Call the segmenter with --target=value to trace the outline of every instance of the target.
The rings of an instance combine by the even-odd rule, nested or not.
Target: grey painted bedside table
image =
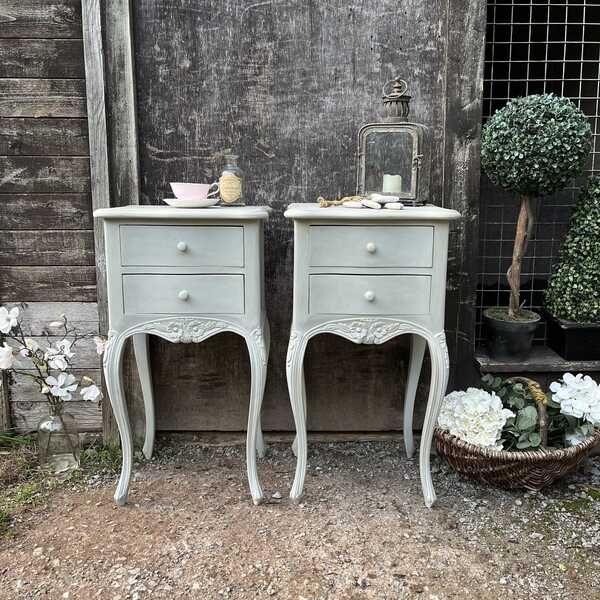
[[[332,333],[359,344],[380,344],[398,335],[411,334],[411,350],[404,410],[404,432],[406,450],[409,458],[413,453],[412,419],[416,390],[426,345],[431,355],[431,382],[420,448],[420,475],[425,504],[430,507],[436,501],[430,470],[430,454],[433,432],[448,380],[449,360],[444,331],[444,318],[449,221],[459,218],[458,212],[433,206],[407,207],[402,210],[355,209],[340,207],[321,208],[316,204],[291,204],[284,215],[294,220],[294,283],[293,318],[287,356],[287,374],[289,393],[297,431],[294,448],[297,458],[295,478],[290,494],[293,500],[302,496],[307,460],[306,397],[303,368],[304,355],[309,339],[321,333]]]
[[[148,459],[152,456],[155,426],[152,386],[147,340],[149,333],[172,342],[197,343],[223,331],[233,331],[246,339],[251,365],[251,387],[246,452],[248,480],[254,504],[261,503],[263,496],[256,469],[256,454],[264,455],[260,416],[269,350],[269,331],[264,298],[263,239],[263,222],[268,219],[272,209],[265,207],[214,207],[202,209],[182,209],[163,206],[131,206],[96,210],[94,216],[104,221],[109,322],[108,341],[103,360],[107,390],[121,437],[123,456],[122,470],[114,498],[120,506],[126,502],[132,466],[132,437],[122,383],[121,363],[125,341],[132,336],[136,361],[142,386],[146,424],[143,452]]]

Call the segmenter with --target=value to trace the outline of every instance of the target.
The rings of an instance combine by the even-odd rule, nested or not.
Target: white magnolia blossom
[[[15,357],[13,352],[13,348],[5,342],[0,348],[0,370],[10,369],[13,365],[15,361]]]
[[[95,401],[101,396],[101,392],[98,386],[94,384],[92,384],[85,387],[80,388],[80,394],[84,400],[89,401]]]
[[[68,340],[64,339],[59,341],[53,346],[47,349],[45,353],[45,358],[48,362],[50,368],[58,370],[65,371],[69,366],[68,358],[72,358],[74,354],[71,350],[72,342]]]
[[[46,359],[50,368],[56,370],[65,371],[69,366],[68,362],[65,357],[61,354],[54,354],[46,353]]]
[[[73,357],[74,353],[71,350],[72,342],[66,339],[62,339],[56,343],[56,347],[60,353],[69,358]]]
[[[62,400],[67,401],[72,399],[72,393],[76,390],[78,384],[75,378],[72,374],[60,373],[57,378],[50,376],[45,379],[46,384],[50,387],[50,393],[54,396],[59,398]]]
[[[102,355],[106,349],[107,344],[107,340],[101,337],[97,336],[96,335],[93,339],[96,347],[96,351],[98,355]]]
[[[15,307],[9,310],[4,306],[0,306],[0,333],[7,334],[18,324],[19,308]]]
[[[19,353],[22,357],[26,357],[30,356],[39,350],[39,345],[36,341],[31,338],[25,338],[25,346],[21,347]]]
[[[574,376],[570,373],[565,373],[560,381],[557,381],[550,384],[550,390],[552,393],[552,400],[556,403],[560,405],[560,410],[563,414],[587,421],[596,426],[600,425],[600,387],[591,377],[578,374]]]
[[[502,430],[508,419],[515,416],[513,412],[503,407],[501,399],[495,394],[476,388],[468,388],[467,391],[458,391],[448,394],[444,399],[438,420],[439,426],[453,435],[469,443],[498,450],[503,449],[500,440]]]

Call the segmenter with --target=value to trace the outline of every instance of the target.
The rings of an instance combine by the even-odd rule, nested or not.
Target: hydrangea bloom
[[[551,383],[550,390],[552,393],[552,400],[556,403],[560,405],[560,410],[563,414],[587,421],[595,425],[600,425],[600,387],[591,377],[578,374],[574,376],[570,373],[565,373],[560,381]]]
[[[500,439],[502,430],[508,419],[515,416],[513,412],[504,408],[501,399],[495,394],[476,388],[469,388],[465,391],[458,391],[448,394],[444,399],[438,421],[440,427],[466,442],[499,450],[503,449]]]
[[[576,445],[585,441],[589,436],[593,434],[593,426],[587,423],[576,428],[572,431],[565,433],[565,443],[566,447]]]

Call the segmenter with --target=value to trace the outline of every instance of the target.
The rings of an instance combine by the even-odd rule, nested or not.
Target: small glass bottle
[[[226,204],[232,204],[234,203],[243,204],[243,173],[237,163],[238,156],[233,154],[225,154],[225,161],[226,163],[219,179],[219,186],[221,199]]]

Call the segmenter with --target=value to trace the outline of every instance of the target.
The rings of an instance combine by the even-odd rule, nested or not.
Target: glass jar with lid
[[[225,153],[225,165],[219,179],[219,188],[222,201],[226,204],[243,204],[243,172],[237,164],[238,156],[234,154]]]

